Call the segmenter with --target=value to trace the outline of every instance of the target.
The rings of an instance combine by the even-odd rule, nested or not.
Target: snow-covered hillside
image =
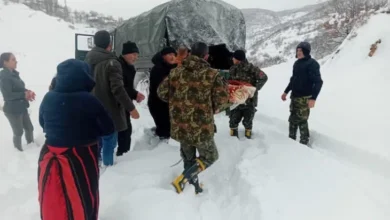
[[[284,103],[279,99],[290,77],[292,61],[265,70],[270,79],[259,94],[259,105],[255,120],[254,140],[239,140],[228,136],[228,119],[223,113],[215,117],[218,130],[216,141],[220,153],[218,162],[200,175],[200,179],[205,185],[205,194],[195,196],[191,185],[183,194],[177,195],[170,185],[173,178],[182,171],[182,165],[169,167],[180,159],[179,146],[175,141],[152,148],[148,146],[144,129],[153,126],[153,121],[144,105],[138,105],[142,119],[133,122],[133,151],[118,160],[115,166],[106,170],[100,179],[100,220],[154,220],[159,219],[220,220],[330,220],[390,220],[390,165],[389,150],[386,146],[385,132],[389,130],[389,106],[382,99],[390,70],[386,62],[390,56],[390,27],[390,15],[375,15],[360,31],[357,37],[345,43],[338,54],[322,68],[325,83],[316,107],[312,112],[310,122],[314,140],[313,149],[301,145],[287,138],[288,102]],[[13,51],[19,60],[19,70],[28,87],[37,92],[37,100],[31,105],[31,116],[36,129],[37,142],[42,143],[43,139],[42,129],[38,125],[38,107],[59,62],[74,56],[74,31],[68,25],[42,13],[32,11],[21,5],[3,6],[0,0],[0,29],[8,34],[0,34],[0,42],[0,52]],[[8,122],[0,111],[0,219],[11,220],[24,219],[39,220],[39,213],[36,175],[39,146],[26,146],[23,154],[12,148],[12,136]],[[367,58],[369,46],[380,37],[383,41],[374,57]]]
[[[380,98],[384,93],[390,79],[389,74],[390,68],[386,63],[390,56],[390,26],[387,25],[390,20],[390,14],[379,14],[372,17],[367,24],[357,31],[357,37],[352,40],[346,40],[334,55],[321,69],[324,81],[324,87],[318,100],[317,108],[312,113],[314,122],[312,129],[321,130],[322,134],[332,137],[340,136],[339,141],[351,145],[360,149],[374,154],[378,157],[384,157],[390,160],[390,152],[387,141],[387,133],[390,129],[390,106]],[[272,73],[270,85],[273,89],[279,89],[278,93],[282,93],[284,88],[287,84],[292,70],[292,62],[266,69]],[[283,109],[284,103],[273,102],[269,97],[278,91],[269,89],[264,92],[260,99],[265,103],[269,103],[264,109],[266,115],[287,117],[288,112],[276,111],[274,109]],[[371,45],[379,39],[383,40],[373,57],[368,56]],[[328,146],[334,148],[342,148],[334,146]],[[318,135],[321,140],[323,135]],[[285,83],[278,87],[281,82]]]
[[[349,1],[350,6],[344,5],[340,5],[336,6],[328,1],[296,9],[277,12],[260,9],[243,9],[242,11],[246,20],[247,39],[246,46],[248,53],[249,60],[262,67],[268,67],[285,62],[295,57],[295,52],[297,44],[302,41],[309,41],[312,45],[312,55],[318,59],[322,59],[333,53],[351,31],[353,26],[357,27],[365,22],[369,15],[385,5],[388,4],[386,0],[378,0],[376,1],[367,1],[363,5],[362,1]]]
[[[243,9],[247,27],[247,37],[246,48],[249,54],[250,60],[263,67],[267,67],[281,63],[295,57],[295,50],[298,43],[304,40],[311,41],[314,56],[320,59],[332,53],[339,45],[342,41],[331,41],[323,24],[330,19],[328,3],[322,3],[314,5],[306,6],[298,9],[276,12],[260,9]]]

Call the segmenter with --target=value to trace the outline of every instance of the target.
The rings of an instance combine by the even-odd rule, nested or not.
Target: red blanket
[[[254,95],[256,91],[256,87],[255,87],[248,83],[235,80],[229,80],[229,86],[230,102],[234,105],[230,108],[233,109],[239,105],[245,103],[248,98],[252,98]]]

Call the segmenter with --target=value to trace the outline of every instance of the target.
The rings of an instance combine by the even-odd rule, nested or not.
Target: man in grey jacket
[[[106,166],[112,166],[113,164],[114,151],[117,143],[118,132],[123,131],[127,129],[125,110],[129,112],[131,117],[135,119],[139,119],[139,114],[127,93],[124,87],[121,64],[119,62],[116,56],[111,52],[112,48],[112,43],[110,34],[106,31],[98,31],[94,37],[95,46],[87,55],[85,61],[90,64],[96,84],[92,92],[100,101],[112,117],[115,127],[115,132],[112,134],[101,138],[100,144],[103,151],[103,164]]]

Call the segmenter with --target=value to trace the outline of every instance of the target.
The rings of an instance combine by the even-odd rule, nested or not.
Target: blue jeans
[[[114,161],[114,151],[116,147],[117,143],[118,134],[119,133],[115,132],[110,135],[101,137],[99,141],[100,153],[102,156],[102,160],[104,165],[107,166],[113,165]]]

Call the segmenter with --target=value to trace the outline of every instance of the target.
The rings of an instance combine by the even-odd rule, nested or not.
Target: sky
[[[160,4],[167,2],[169,0],[67,0],[67,5],[73,9],[73,10],[96,11],[107,15],[111,15],[115,17],[121,17],[127,19],[133,17],[151,9]],[[296,8],[315,3],[319,2],[319,0],[223,0],[239,8],[259,8],[272,10],[277,11]],[[65,0],[58,0],[60,2]]]

